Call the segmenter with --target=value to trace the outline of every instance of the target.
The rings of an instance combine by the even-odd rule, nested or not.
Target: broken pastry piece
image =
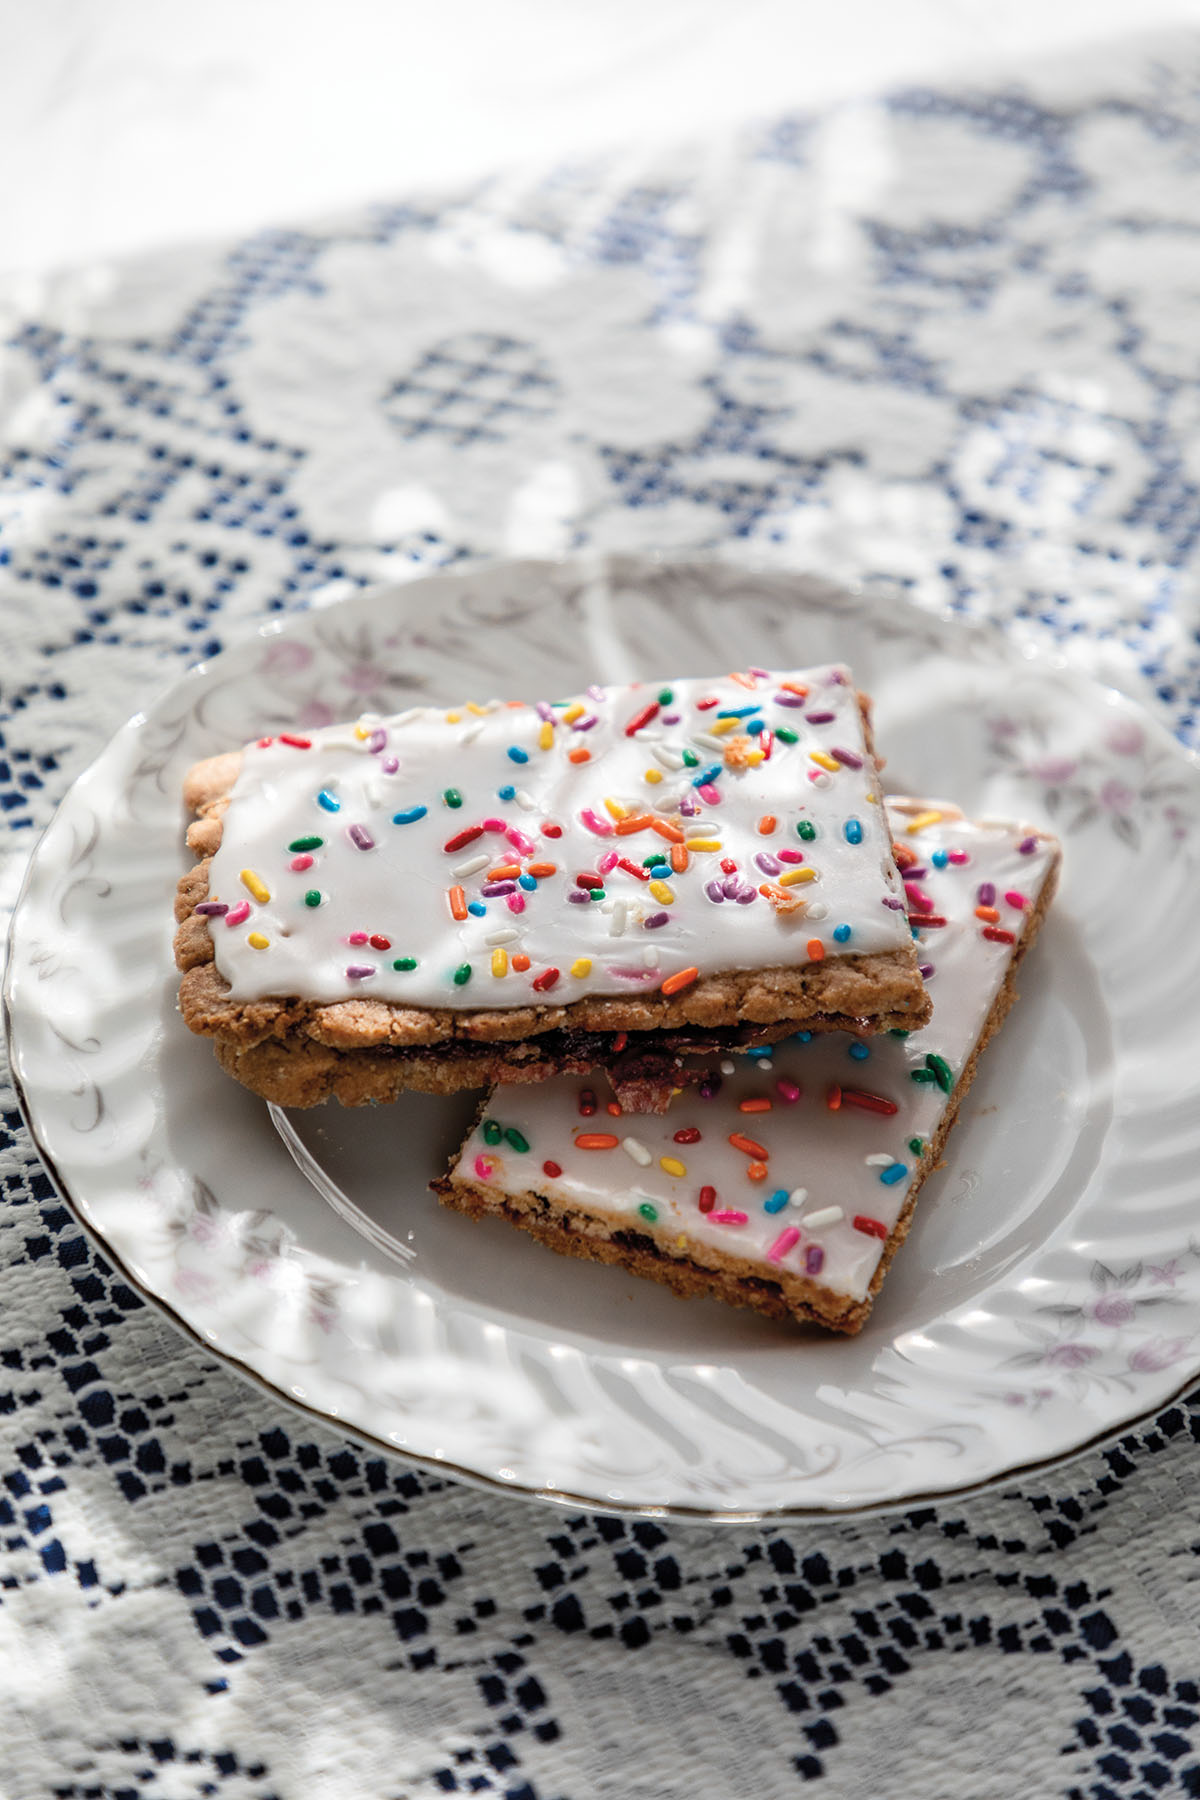
[[[184,786],[197,865],[180,883],[176,909],[181,1012],[192,1030],[212,1038],[222,1066],[258,1094],[287,1106],[389,1100],[405,1089],[441,1092],[496,1082],[530,1084],[564,1071],[607,1069],[634,1104],[660,1106],[685,1071],[687,1055],[761,1046],[796,1029],[876,1031],[919,1026],[929,1014],[881,803],[866,710],[845,667],[778,673],[755,669],[723,678],[598,687],[568,701],[415,708],[391,718],[279,734],[194,767]]]
[[[910,1223],[919,1188],[940,1157],[983,1050],[1013,1003],[1015,970],[1036,936],[1055,890],[1060,858],[1057,840],[1017,825],[971,823],[945,803],[888,802],[934,1018],[923,1030],[873,1037],[807,1031],[766,1053],[728,1061],[675,1098],[663,1117],[629,1118],[598,1101],[594,1085],[561,1078],[535,1089],[496,1088],[447,1176],[433,1184],[444,1204],[473,1216],[505,1219],[561,1253],[610,1263],[668,1285],[680,1296],[701,1295],[850,1334],[859,1331]]]

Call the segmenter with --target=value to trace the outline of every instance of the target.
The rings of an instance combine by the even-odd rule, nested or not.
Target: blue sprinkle
[[[810,1030],[803,1030],[794,1034],[797,1042],[805,1043],[811,1041],[813,1034]]]
[[[868,1046],[859,1040],[855,1040],[850,1043],[848,1050],[850,1057],[857,1061],[866,1060],[870,1054]]]
[[[507,749],[507,755],[512,762],[519,764],[526,764],[529,760],[529,756],[528,752],[518,746],[513,745]]]
[[[770,1214],[779,1213],[788,1203],[788,1189],[780,1189],[773,1192],[764,1202],[764,1211]]]
[[[751,1058],[758,1059],[772,1057],[774,1046],[768,1045],[764,1046],[753,1047],[747,1050],[746,1055]]]
[[[756,736],[761,735],[766,729],[765,721],[760,718],[750,719],[746,726],[746,730],[749,735]]]
[[[851,936],[851,927],[847,924],[843,923],[836,926],[833,931],[832,935],[835,940],[840,943],[845,943]]]
[[[506,785],[497,790],[497,797],[504,802],[512,801],[515,797],[516,789],[511,785]]]
[[[327,790],[321,790],[317,796],[317,802],[326,811],[332,813],[339,812],[341,805],[341,801]]]
[[[910,929],[912,939],[915,940],[919,937],[919,927],[911,924]]]
[[[427,809],[423,804],[404,810],[393,815],[393,824],[404,825],[414,822],[426,816]]]
[[[537,880],[534,876],[524,873],[518,877],[519,885],[527,891],[535,890],[538,884]]]
[[[705,785],[715,780],[722,773],[722,764],[715,764],[702,771],[694,778],[692,784],[695,789]]]
[[[932,853],[931,860],[934,865],[939,868],[946,868],[949,859],[947,850],[942,849],[937,849]]]
[[[731,718],[736,719],[747,718],[759,711],[759,702],[737,709],[726,709],[718,711],[716,718],[721,719]]]
[[[486,916],[487,908],[482,902],[477,901],[473,901],[468,903],[467,909],[469,913],[477,917]]]
[[[908,1173],[907,1166],[897,1161],[881,1171],[879,1179],[885,1185],[894,1185],[904,1179]]]
[[[861,844],[863,840],[863,828],[861,823],[855,816],[846,820],[843,828],[845,837],[848,843],[855,845]]]
[[[670,878],[672,871],[669,864],[665,863],[660,863],[651,866],[649,873],[652,878],[665,880]]]

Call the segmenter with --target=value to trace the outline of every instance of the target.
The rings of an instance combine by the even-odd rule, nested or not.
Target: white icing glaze
[[[211,921],[216,964],[238,1001],[277,995],[326,1002],[362,997],[472,1010],[655,992],[667,976],[692,967],[702,974],[806,964],[814,937],[831,953],[892,950],[909,942],[898,885],[851,676],[844,668],[830,667],[790,674],[671,682],[672,701],[659,705],[657,685],[596,688],[568,703],[429,709],[302,733],[307,749],[277,738],[247,747],[211,870],[209,900],[235,910]],[[648,827],[633,834],[618,833],[619,813],[652,816],[671,831],[721,848],[688,850],[689,866],[657,888],[619,866],[605,873],[605,857],[619,855],[638,865],[654,849],[668,862],[672,843]],[[779,873],[816,871],[817,879],[786,888],[807,904],[783,914],[758,889],[775,878],[755,858],[775,858]],[[553,864],[555,871],[509,893],[485,893],[493,868]],[[764,721],[767,736],[751,739],[742,721],[724,729],[721,713],[744,709]],[[576,876],[604,876],[605,900],[585,901]],[[732,879],[751,899],[710,898],[710,884]],[[453,918],[449,893],[455,886],[482,914]],[[757,766],[723,766],[755,744],[768,746]],[[452,851],[446,845],[485,821],[493,825]],[[627,727],[647,706],[655,709],[645,728],[630,736]],[[320,847],[294,853],[288,846],[315,836]],[[696,782],[714,764],[721,768],[704,792]],[[847,841],[848,820],[857,820],[862,842]],[[778,825],[763,836],[757,822],[773,813]],[[810,842],[797,835],[801,821],[816,828]],[[792,745],[776,736],[779,727],[799,734]],[[840,924],[852,928],[844,945],[833,934]],[[394,968],[400,958],[416,958],[413,970]],[[778,866],[781,848],[798,860]],[[808,688],[804,699],[781,684]]]
[[[855,1228],[855,1217],[869,1218],[889,1232],[902,1212],[919,1158],[909,1139],[931,1140],[945,1111],[946,1095],[935,1080],[913,1080],[931,1054],[942,1057],[956,1078],[968,1060],[1013,956],[1013,947],[981,935],[989,923],[975,916],[982,883],[995,887],[999,927],[1019,939],[1027,912],[1005,901],[1008,892],[1035,902],[1057,853],[1052,843],[1039,837],[1027,854],[1018,847],[1032,835],[1016,826],[969,823],[943,805],[941,820],[909,836],[906,829],[921,809],[893,811],[898,840],[919,851],[922,871],[914,883],[947,923],[920,932],[918,944],[935,1010],[932,1024],[909,1035],[860,1040],[844,1033],[819,1034],[772,1048],[769,1072],[752,1056],[742,1056],[711,1100],[688,1088],[675,1098],[665,1116],[609,1115],[610,1096],[602,1080],[560,1077],[536,1087],[498,1087],[490,1097],[488,1118],[523,1135],[529,1152],[488,1143],[483,1120],[461,1150],[455,1171],[463,1178],[515,1194],[535,1190],[675,1245],[703,1244],[770,1267],[770,1250],[787,1227],[800,1227],[800,1237],[775,1266],[811,1277],[839,1295],[864,1299],[886,1241]],[[575,1139],[591,1132],[635,1140],[640,1150],[580,1150]],[[729,1144],[730,1134],[740,1134],[768,1151],[765,1179],[750,1179],[752,1156]],[[890,1116],[846,1102],[847,1089],[883,1097],[899,1108]],[[969,862],[936,867],[933,852],[966,852]],[[599,1104],[592,1117],[579,1116],[579,1095],[590,1088]],[[715,1187],[718,1199],[708,1215],[699,1210],[700,1188]],[[770,1111],[742,1112],[742,1101],[770,1099]],[[746,1215],[744,1223],[715,1223],[723,1209]],[[834,1084],[842,1089],[842,1106],[833,1111],[827,1099]],[[675,1134],[695,1128],[701,1141],[682,1145]],[[763,1204],[782,1192],[788,1199],[771,1214]],[[682,1177],[662,1167],[664,1157],[684,1165]],[[815,1247],[824,1253],[819,1271],[806,1260]],[[546,1161],[559,1165],[560,1177],[545,1174]],[[802,1088],[800,1099],[787,1099],[788,1086]]]

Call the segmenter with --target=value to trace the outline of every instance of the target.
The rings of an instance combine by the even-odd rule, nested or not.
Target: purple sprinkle
[[[755,864],[764,874],[771,875],[779,874],[782,866],[776,857],[766,852],[762,852],[755,855]]]
[[[498,897],[515,892],[518,885],[512,880],[484,884],[479,890],[484,898]]]
[[[772,696],[775,704],[790,708],[800,708],[806,704],[805,700],[799,696],[780,692]]]
[[[388,740],[387,730],[379,726],[371,732],[367,747],[370,754],[378,754],[386,747]]]
[[[673,725],[680,722],[681,715],[672,711],[671,713],[663,713],[661,716],[661,723],[669,725]]]
[[[927,980],[933,976],[935,972],[935,966],[931,963],[927,963],[919,966],[919,973],[924,980]]]
[[[350,965],[345,971],[347,978],[353,980],[363,980],[371,977],[377,972],[375,966],[363,965]]]
[[[726,877],[722,883],[722,891],[726,898],[736,898],[742,884],[740,878],[735,872]]]
[[[996,890],[994,884],[990,882],[985,882],[980,884],[977,891],[978,904],[989,907],[994,905],[996,894]]]
[[[566,897],[569,902],[579,904],[587,904],[590,900],[590,891],[576,889],[572,889],[568,893]]]
[[[713,1073],[706,1076],[698,1085],[697,1091],[700,1098],[713,1099],[719,1092],[722,1085],[722,1079],[718,1074]]]
[[[375,848],[375,841],[365,825],[355,823],[348,827],[348,835],[353,843],[361,850],[366,851]]]
[[[814,712],[806,713],[806,721],[811,724],[817,725],[833,722],[836,718],[836,714],[831,712]]]
[[[584,718],[574,721],[572,726],[572,730],[579,732],[590,730],[597,723],[597,719],[596,715],[589,715]]]
[[[928,867],[924,865],[916,865],[910,868],[906,868],[904,872],[904,880],[915,880],[925,879],[928,875]]]
[[[722,882],[714,878],[705,885],[705,893],[713,902],[723,903],[725,897]]]
[[[682,816],[696,816],[700,810],[699,806],[690,793],[685,793],[679,804],[679,810]]]
[[[860,769],[863,765],[862,758],[855,753],[838,747],[832,747],[830,753],[832,757],[845,766],[854,769]]]
[[[196,905],[193,910],[196,915],[217,917],[224,916],[229,910],[228,904],[214,901],[206,901]]]
[[[845,684],[845,678],[841,671],[833,669],[827,679],[827,685],[841,686]]]
[[[644,929],[652,929],[660,927],[668,922],[670,917],[669,912],[661,911],[644,918],[643,925]]]
[[[1024,839],[1018,847],[1018,852],[1023,855],[1028,855],[1033,853],[1037,847],[1037,841],[1036,837],[1031,836]]]
[[[607,697],[605,690],[597,685],[591,685],[586,690],[586,696],[595,702],[603,702]]]
[[[556,716],[551,706],[544,701],[540,701],[535,704],[535,709],[539,717],[548,722],[554,722]]]
[[[820,1273],[823,1267],[825,1259],[825,1251],[821,1245],[812,1244],[807,1247],[805,1253],[805,1264],[806,1274],[815,1275]]]
[[[383,759],[381,766],[385,773],[392,774],[396,772],[399,766],[399,759],[393,755],[389,755]]]
[[[891,896],[885,896],[882,901],[882,904],[890,909],[902,911],[906,909],[903,902]]]
[[[739,904],[745,905],[749,904],[755,900],[757,896],[757,891],[752,885],[744,885],[736,895],[736,899]]]
[[[759,679],[769,679],[770,672],[766,669],[755,667],[750,667],[746,672]]]

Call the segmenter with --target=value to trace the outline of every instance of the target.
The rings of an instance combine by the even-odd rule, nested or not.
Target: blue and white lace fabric
[[[22,310],[6,299],[0,360],[0,805],[8,829],[3,901],[11,906],[35,832],[121,720],[190,663],[246,636],[263,618],[470,557],[618,549],[698,550],[907,588],[913,604],[998,620],[1032,642],[1057,644],[1165,711],[1185,742],[1200,738],[1200,331],[1200,43],[1120,50],[1001,90],[912,91],[639,162],[600,161],[243,242],[62,277]],[[526,1800],[822,1793],[1127,1800],[1200,1791],[1200,1627],[1195,1404],[1014,1492],[857,1523],[724,1531],[560,1515],[416,1474],[306,1429],[175,1334],[91,1250],[32,1154],[10,1094],[3,1103],[0,1224],[0,1789],[17,1800],[307,1800],[479,1793]]]

